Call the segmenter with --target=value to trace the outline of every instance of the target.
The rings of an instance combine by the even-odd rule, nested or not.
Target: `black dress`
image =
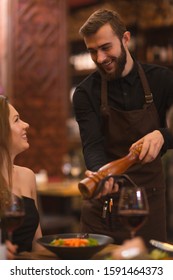
[[[25,208],[25,217],[23,222],[20,228],[16,229],[13,234],[13,244],[17,244],[18,246],[18,252],[27,251],[31,251],[32,249],[32,242],[39,223],[39,216],[37,208],[36,208],[34,199],[27,197],[23,196]]]

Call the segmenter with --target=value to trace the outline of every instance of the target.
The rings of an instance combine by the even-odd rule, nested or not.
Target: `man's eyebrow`
[[[111,45],[111,43],[106,43],[104,44],[103,44],[99,46],[96,48],[87,48],[88,51],[93,50],[101,49],[101,48]]]

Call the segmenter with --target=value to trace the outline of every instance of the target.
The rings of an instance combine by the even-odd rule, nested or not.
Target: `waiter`
[[[100,9],[92,14],[80,29],[80,33],[84,40],[86,47],[97,67],[97,71],[90,75],[76,87],[73,97],[73,102],[76,119],[79,125],[84,157],[87,169],[94,172],[107,163],[120,158],[128,154],[129,150],[137,144],[142,144],[142,149],[139,157],[140,163],[135,165],[129,169],[127,173],[136,184],[145,188],[148,196],[150,211],[149,217],[146,223],[137,233],[147,242],[151,239],[157,239],[162,241],[166,241],[165,185],[161,161],[161,157],[168,149],[173,148],[173,139],[170,133],[166,127],[166,112],[173,103],[173,72],[167,68],[154,65],[142,64],[135,60],[131,55],[128,48],[130,40],[130,32],[126,28],[118,13],[107,9]],[[83,200],[81,219],[81,231],[84,232],[111,235],[114,239],[116,244],[121,244],[124,240],[129,238],[129,233],[121,223],[118,218],[117,213],[117,205],[119,197],[119,192],[115,190],[113,183],[109,180],[105,185],[103,190],[98,199]],[[111,202],[111,211],[109,211],[109,205]]]

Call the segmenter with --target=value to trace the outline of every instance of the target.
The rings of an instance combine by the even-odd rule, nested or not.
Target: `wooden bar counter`
[[[78,190],[78,185],[79,181],[77,180],[64,180],[60,181],[56,180],[58,181],[50,181],[43,184],[38,184],[37,187],[37,191],[39,195],[56,196],[60,196],[64,197],[68,196],[72,197],[81,195],[79,189]]]

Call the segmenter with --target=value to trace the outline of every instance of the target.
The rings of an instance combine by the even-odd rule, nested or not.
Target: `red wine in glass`
[[[133,238],[138,230],[143,226],[147,219],[149,213],[149,209],[147,197],[144,189],[139,187],[130,187],[126,186],[128,187],[123,187],[120,193],[120,197],[118,207],[118,214],[122,223],[126,228],[130,230],[131,236],[131,238]]]
[[[10,212],[6,212],[4,218],[5,221],[4,221],[6,229],[8,232],[12,232],[22,225],[24,218],[25,215],[24,212],[16,212],[14,213]]]
[[[121,221],[125,227],[129,229],[131,233],[131,237],[133,237],[137,231],[141,228],[146,221],[148,216],[148,211],[138,211],[124,210],[123,212],[119,211],[119,216]]]
[[[14,194],[11,194],[11,197],[4,211],[2,219],[3,221],[3,227],[4,225],[6,232],[7,230],[8,237],[8,241],[9,239],[12,243],[12,237],[14,229],[15,230],[22,225],[24,218],[25,214],[25,210],[24,206],[23,199],[22,197]]]

